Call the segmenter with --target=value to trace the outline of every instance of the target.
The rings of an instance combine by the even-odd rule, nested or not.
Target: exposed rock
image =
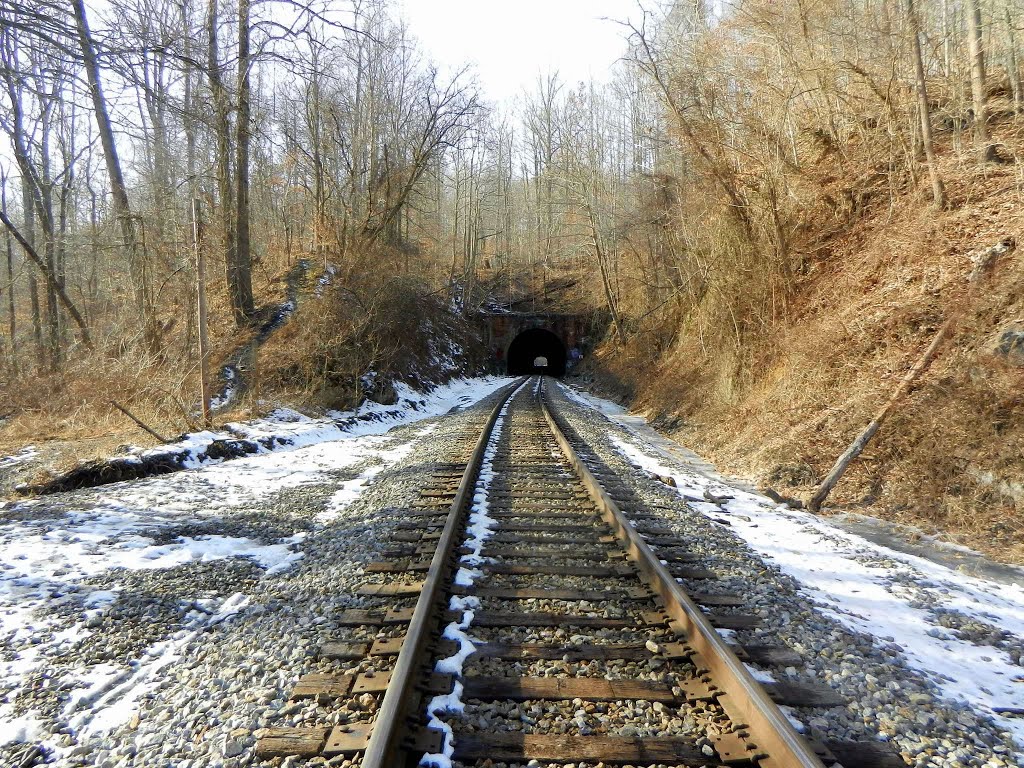
[[[373,401],[382,405],[393,405],[398,402],[398,395],[393,382],[388,379],[378,379],[372,388],[368,391],[367,396]]]
[[[994,355],[1005,360],[1009,364],[1020,367],[1024,367],[1024,322],[1018,321],[1005,326],[999,333],[997,341],[993,350]]]
[[[996,492],[1001,496],[1012,501],[1018,507],[1024,507],[1024,483],[1021,479],[1002,476],[993,471],[973,466],[967,468],[967,474],[981,486]]]
[[[971,283],[979,282],[990,274],[995,264],[1000,257],[1014,250],[1016,246],[1015,238],[1008,236],[991,246],[974,251],[968,254],[973,266],[969,279]]]

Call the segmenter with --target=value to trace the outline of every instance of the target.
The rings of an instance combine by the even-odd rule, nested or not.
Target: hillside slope
[[[809,180],[817,204],[807,210],[794,243],[806,266],[791,300],[787,318],[752,341],[742,354],[749,362],[738,373],[733,362],[702,352],[692,335],[682,334],[671,348],[651,362],[649,350],[602,347],[592,367],[600,386],[649,414],[660,426],[725,469],[794,496],[807,495],[853,438],[866,426],[947,318],[954,317],[952,335],[916,388],[900,405],[833,492],[828,508],[870,514],[940,532],[1014,562],[1024,562],[1024,523],[1018,514],[1024,498],[1024,254],[1015,246],[1022,236],[1024,179],[1014,148],[1021,147],[1020,124],[1005,115],[992,126],[1004,163],[979,165],[951,132],[940,134],[940,167],[952,205],[939,212],[930,203],[926,177],[896,185],[868,145],[848,147],[842,157],[823,154]]]

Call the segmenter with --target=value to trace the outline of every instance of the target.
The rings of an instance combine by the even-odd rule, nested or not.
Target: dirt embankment
[[[593,362],[601,387],[654,418],[655,423],[726,470],[795,497],[809,494],[853,438],[868,424],[945,320],[953,316],[953,331],[936,360],[833,491],[828,508],[869,514],[939,532],[1010,562],[1024,562],[1024,353],[1024,177],[1015,154],[1023,145],[1020,124],[1006,117],[994,129],[1005,163],[979,165],[965,149],[956,154],[952,136],[941,137],[940,167],[952,206],[939,212],[930,203],[926,176],[900,187],[871,165],[870,147],[854,148],[844,160],[832,158],[816,171],[818,206],[807,212],[794,240],[807,266],[790,299],[786,319],[748,342],[742,366],[703,351],[685,332],[672,348],[652,361],[645,351],[602,349]]]

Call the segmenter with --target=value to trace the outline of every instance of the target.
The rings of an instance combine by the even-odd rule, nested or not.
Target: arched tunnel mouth
[[[535,328],[523,331],[515,337],[508,348],[507,357],[507,371],[509,375],[543,374],[559,377],[565,376],[567,353],[564,343],[556,334],[544,329]]]

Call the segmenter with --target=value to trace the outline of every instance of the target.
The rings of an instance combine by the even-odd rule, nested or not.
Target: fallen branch
[[[892,395],[875,417],[838,459],[829,473],[808,502],[808,509],[813,512],[818,512],[822,504],[843,475],[851,462],[859,456],[903,396],[909,392],[915,382],[929,366],[937,354],[942,343],[949,334],[953,324],[952,316],[938,330],[927,348],[915,364],[906,375]]]
[[[111,400],[109,404],[116,408],[129,418],[142,429],[159,441],[164,444],[171,442],[169,439],[165,438],[148,426],[129,411],[117,403]]]

